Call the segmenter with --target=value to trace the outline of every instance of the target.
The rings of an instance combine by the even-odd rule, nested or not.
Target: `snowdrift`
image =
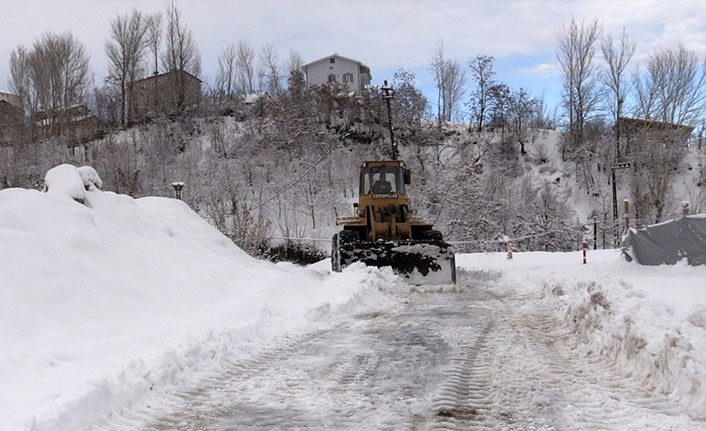
[[[529,307],[543,307],[557,314],[577,336],[579,353],[588,359],[605,361],[625,374],[625,378],[636,379],[642,386],[666,395],[682,406],[693,419],[706,420],[706,266],[689,266],[685,260],[674,265],[644,266],[624,261],[619,250],[589,251],[587,264],[582,264],[581,252],[559,253],[531,252],[515,253],[512,260],[507,260],[504,253],[470,254],[456,256],[461,276],[471,273],[473,280],[490,273],[495,284],[491,287],[497,295],[518,298]]]
[[[150,197],[138,199],[100,190],[100,179],[94,170],[63,165],[48,171],[45,192],[21,189],[0,190],[0,397],[0,430],[86,429],[90,423],[161,385],[177,383],[212,362],[225,355],[243,355],[263,344],[262,339],[302,328],[311,310],[336,310],[366,299],[374,302],[380,284],[395,282],[391,273],[355,266],[340,274],[260,261],[246,254],[179,200]]]

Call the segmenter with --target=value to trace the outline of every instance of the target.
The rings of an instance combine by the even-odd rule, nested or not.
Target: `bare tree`
[[[146,17],[146,25],[147,29],[146,34],[146,38],[149,49],[153,56],[154,60],[154,69],[151,74],[156,75],[159,73],[158,57],[162,38],[162,25],[163,17],[161,13],[158,12]]]
[[[466,80],[465,71],[457,61],[447,60],[443,68],[445,88],[444,91],[444,100],[446,116],[445,121],[451,121],[456,111],[456,107],[465,92],[465,86]]]
[[[626,88],[624,75],[627,67],[635,51],[635,43],[629,40],[628,36],[624,28],[618,46],[614,46],[614,41],[610,35],[601,41],[601,50],[608,67],[602,74],[603,83],[609,90],[607,99],[607,105],[613,115],[616,133],[616,144],[615,159],[620,160],[620,130],[618,129],[619,119],[622,115],[623,105],[629,92],[628,88]]]
[[[11,55],[10,61],[11,71],[11,88],[21,92],[32,114],[42,110],[46,111],[46,117],[53,125],[53,132],[60,133],[61,127],[61,115],[67,110],[63,109],[86,101],[87,91],[92,82],[92,76],[89,66],[89,58],[84,46],[69,33],[58,34],[46,33],[34,42],[31,51],[19,46]]]
[[[216,80],[217,91],[221,100],[223,97],[230,98],[235,93],[238,69],[236,48],[232,43],[228,43],[219,56],[218,61],[218,72]]]
[[[288,75],[287,82],[289,93],[294,99],[298,100],[302,97],[304,90],[306,84],[304,74],[302,70],[303,60],[301,56],[298,52],[291,50],[286,65]]]
[[[119,15],[111,21],[110,39],[106,43],[106,52],[109,61],[107,81],[118,87],[120,95],[120,122],[125,127],[131,120],[133,97],[133,83],[138,76],[138,70],[148,47],[146,20],[138,10],[133,10],[132,15]]]
[[[673,200],[670,191],[679,167],[686,153],[686,143],[693,128],[681,125],[696,125],[701,121],[706,110],[706,72],[694,53],[680,45],[677,49],[662,49],[651,53],[647,61],[646,70],[642,73],[636,72],[635,79],[636,101],[635,115],[652,121],[645,121],[642,127],[630,131],[628,152],[633,163],[631,174],[631,193],[636,213],[644,222],[661,221]]]
[[[628,36],[624,28],[617,46],[610,34],[601,41],[601,49],[607,68],[602,75],[603,83],[609,88],[611,97],[607,99],[610,111],[613,115],[615,123],[620,116],[623,104],[627,97],[629,90],[625,84],[625,72],[629,63],[633,56],[635,51],[635,42],[629,40]]]
[[[587,23],[583,22],[577,23],[573,18],[568,26],[562,26],[562,30],[558,35],[559,46],[556,55],[561,67],[564,77],[564,103],[569,115],[569,123],[570,143],[574,151],[580,148],[583,144],[583,131],[585,123],[589,119],[596,107],[599,97],[599,90],[597,84],[598,70],[593,61],[596,49],[596,45],[601,29],[597,20]]]
[[[637,104],[636,114],[643,118],[654,119],[664,122],[676,124],[697,124],[706,112],[706,67],[699,62],[695,53],[681,45],[676,49],[664,49],[653,52],[648,59],[645,73],[636,75],[635,80]]]
[[[644,122],[644,126],[632,129],[629,150],[633,168],[630,173],[630,189],[636,216],[642,219],[643,223],[658,222],[662,221],[667,209],[674,199],[670,192],[674,180],[678,173],[677,168],[684,158],[686,153],[684,144],[691,129],[669,123],[655,122]]]
[[[446,74],[444,73],[446,61],[444,51],[444,44],[443,40],[439,40],[437,43],[433,54],[431,67],[437,87],[437,118],[439,125],[446,117],[446,104],[443,98],[446,92]]]
[[[32,107],[31,103],[36,99],[31,96],[32,86],[31,77],[28,68],[28,60],[31,53],[24,46],[18,46],[15,50],[11,51],[9,60],[10,72],[10,76],[8,83],[10,91],[18,95],[22,98],[25,108],[29,107],[32,112],[37,107]]]
[[[162,63],[164,68],[169,72],[177,72],[182,71],[187,72],[197,77],[200,75],[200,55],[191,32],[182,21],[181,12],[177,7],[175,3],[171,2],[167,7],[166,33],[165,36],[165,51],[162,56]],[[185,108],[186,92],[187,92],[185,78],[182,73],[174,73],[173,86],[170,96],[173,97],[173,105],[179,113]]]
[[[495,73],[493,70],[493,56],[487,55],[479,55],[469,61],[469,66],[472,73],[472,78],[476,83],[477,87],[471,96],[470,105],[472,114],[475,118],[477,123],[477,132],[481,131],[485,120],[488,108],[490,88],[494,85],[494,79]]]
[[[146,16],[146,38],[148,47],[154,60],[154,68],[151,74],[155,76],[159,74],[159,54],[162,38],[162,29],[163,15],[159,12]],[[157,109],[158,98],[158,83],[155,78],[153,85],[153,104],[152,109]]]
[[[437,114],[439,125],[443,121],[451,121],[457,105],[465,90],[465,71],[457,61],[446,59],[444,55],[444,42],[442,40],[437,43],[433,56],[431,67],[437,87],[438,92],[437,103]]]
[[[238,67],[240,74],[241,89],[243,93],[252,93],[254,88],[253,83],[255,75],[255,66],[254,62],[256,54],[254,50],[246,40],[239,40],[237,47],[237,51]]]
[[[514,137],[520,145],[520,154],[525,155],[526,153],[525,144],[528,127],[537,108],[538,101],[530,97],[524,89],[520,88],[519,90],[513,91],[510,97],[510,101],[508,111],[509,121],[511,125],[511,130]]]
[[[508,113],[511,103],[511,91],[508,85],[500,82],[493,85],[488,89],[488,103],[489,125],[493,128],[500,128],[501,130],[502,140],[504,140],[505,132],[508,121]]]
[[[264,76],[266,83],[265,87],[272,96],[279,94],[280,88],[280,80],[281,80],[279,67],[278,63],[277,54],[272,45],[267,44],[264,45],[260,54],[260,63],[264,72]]]

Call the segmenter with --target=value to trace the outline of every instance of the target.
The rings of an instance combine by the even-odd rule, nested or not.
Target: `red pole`
[[[507,245],[507,259],[511,259],[513,258],[512,251],[512,247],[511,242],[508,242]]]
[[[588,245],[587,246],[587,242],[584,240],[582,244],[583,252],[583,264],[586,264],[587,262],[586,258]]]

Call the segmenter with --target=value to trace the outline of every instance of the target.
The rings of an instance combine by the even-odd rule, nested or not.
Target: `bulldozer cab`
[[[360,190],[359,194],[362,199],[395,199],[406,195],[405,189],[405,185],[410,184],[410,172],[401,161],[381,161],[379,162],[364,162],[360,175]]]

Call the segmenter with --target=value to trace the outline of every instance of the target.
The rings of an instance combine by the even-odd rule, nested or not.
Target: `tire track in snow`
[[[391,310],[338,319],[326,328],[297,337],[285,338],[280,346],[266,350],[250,359],[225,363],[222,372],[214,373],[191,387],[162,394],[154,408],[128,409],[112,417],[108,429],[191,430],[311,429],[400,430],[622,430],[663,429],[666,423],[673,430],[706,429],[682,415],[679,406],[664,395],[654,394],[629,377],[607,358],[581,356],[580,336],[550,310],[531,302],[531,298],[500,298],[479,287],[459,287],[457,292],[402,295],[400,301],[408,305]]]
[[[536,382],[540,394],[545,403],[538,411],[553,417],[553,423],[544,424],[552,429],[569,430],[662,430],[668,422],[670,429],[681,430],[706,429],[692,422],[677,405],[661,394],[653,393],[638,382],[626,376],[605,358],[589,360],[579,355],[579,339],[564,322],[560,321],[547,310],[536,310],[531,314],[516,314],[509,317],[508,323],[526,344],[527,351],[536,356],[539,362],[544,365],[544,369],[526,370],[526,380]],[[675,412],[682,416],[674,416]]]
[[[444,378],[432,403],[432,408],[435,420],[432,430],[461,430],[470,429],[483,423],[488,416],[493,402],[489,395],[487,378],[488,372],[489,357],[484,351],[487,337],[494,325],[491,320],[477,336],[459,345],[444,372]]]

